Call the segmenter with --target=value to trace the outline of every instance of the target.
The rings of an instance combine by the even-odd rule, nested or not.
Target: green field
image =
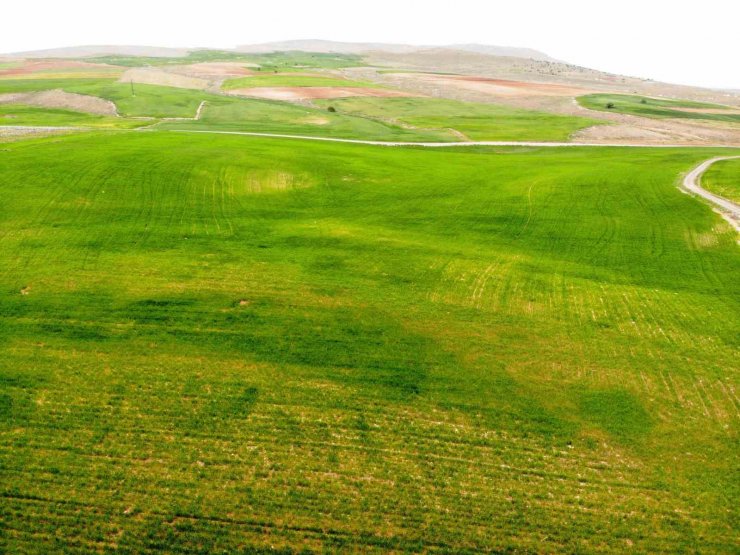
[[[10,553],[67,552],[376,552],[734,552],[738,547],[738,338],[740,306],[736,234],[709,207],[677,190],[678,177],[698,162],[728,150],[593,148],[427,150],[162,132],[94,133],[4,144],[0,152],[0,339],[0,550]]]
[[[307,107],[284,102],[237,98],[189,89],[153,85],[135,84],[133,94],[130,83],[119,83],[111,79],[17,79],[0,81],[0,93],[23,92],[57,89],[104,98],[115,103],[120,114],[125,117],[176,118],[193,118],[201,101],[207,101],[201,121],[168,123],[163,127],[174,129],[198,129],[296,134],[375,140],[440,141],[478,140],[523,140],[566,141],[574,131],[602,122],[591,119],[520,110],[508,107],[423,98],[357,98],[315,102],[316,107]],[[305,79],[319,79],[328,82],[327,78],[284,75],[259,75],[244,79],[263,87],[277,79],[294,85]],[[331,81],[334,85],[363,86],[368,84],[337,79]],[[337,112],[328,111],[332,106]]]
[[[434,98],[347,98],[333,100],[315,101],[315,104],[326,107],[331,106],[341,113],[395,122],[416,128],[427,129],[453,129],[471,140],[489,140],[516,141],[520,140],[565,141],[576,131],[583,128],[604,123],[593,119],[559,115],[527,110],[520,110],[501,105],[481,104]]]
[[[491,140],[511,141],[522,140],[567,141],[573,132],[600,122],[589,119],[513,109],[508,107],[422,98],[350,98],[344,99],[314,101],[316,108],[275,101],[218,99],[209,101],[203,112],[201,122],[165,123],[162,128],[177,129],[239,131],[279,133],[376,140],[432,141]]]
[[[220,98],[213,101],[209,100],[203,110],[201,120],[190,122],[169,122],[161,124],[161,129],[239,131],[343,138],[391,141],[395,140],[414,141],[454,141],[458,140],[454,134],[442,129],[417,130],[409,129],[376,119],[330,112],[326,110],[297,105],[285,102],[252,99]]]
[[[14,104],[0,104],[0,125],[23,126],[64,126],[106,128],[131,128],[147,124],[145,122],[130,120],[108,116],[95,115],[68,110],[47,108]]]
[[[740,204],[740,159],[731,159],[716,162],[710,166],[701,178],[701,183],[702,187],[710,191],[734,202]]]
[[[131,83],[104,82],[89,85],[71,86],[63,86],[65,91],[101,97],[114,102],[122,116],[137,117],[175,117],[190,118],[194,117],[198,107],[203,100],[220,100],[220,96],[196,90],[145,84],[134,84],[133,94]]]
[[[18,93],[39,91],[56,89],[81,88],[98,88],[115,83],[115,79],[83,78],[54,78],[50,79],[42,78],[14,79],[0,79],[0,94],[9,93]]]
[[[617,112],[651,118],[671,118],[709,120],[721,122],[740,123],[740,113],[733,113],[732,108],[727,106],[681,100],[660,99],[640,96],[615,94],[594,94],[577,97],[577,99],[581,106],[592,110]],[[727,110],[728,114],[722,113],[693,111],[702,109],[713,110]],[[686,111],[681,109],[691,109],[692,111]]]
[[[363,82],[325,76],[306,75],[294,74],[267,74],[262,74],[228,80],[224,82],[223,89],[228,90],[243,88],[266,87],[341,87],[354,88],[359,87],[382,88],[381,86],[371,82]]]

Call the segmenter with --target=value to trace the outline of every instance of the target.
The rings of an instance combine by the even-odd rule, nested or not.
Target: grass
[[[151,117],[155,118],[174,117],[188,118],[194,116],[198,107],[203,100],[221,100],[221,96],[196,90],[145,84],[135,84],[133,92],[130,83],[120,83],[110,79],[69,79],[29,80],[23,79],[0,81],[0,93],[25,92],[59,89],[69,92],[100,97],[114,102],[122,116],[133,117]]]
[[[578,102],[585,108],[601,111],[612,111],[651,118],[669,118],[709,120],[723,122],[740,123],[740,113],[713,113],[694,111],[703,109],[714,110],[732,110],[727,106],[682,100],[659,99],[632,95],[608,94],[594,94],[577,97]],[[681,109],[690,109],[693,111],[686,111]],[[610,104],[613,108],[607,108]]]
[[[157,118],[170,117],[193,118],[202,100],[219,99],[218,95],[209,94],[202,91],[154,85],[135,84],[133,94],[130,83],[121,83],[113,82],[101,84],[63,87],[69,92],[92,95],[104,98],[115,103],[121,115],[132,117],[153,117]]]
[[[326,110],[307,107],[284,102],[252,99],[224,98],[210,99],[204,108],[200,121],[162,124],[163,129],[240,131],[345,138],[376,140],[441,141],[453,141],[457,138],[446,130],[407,130],[400,126],[368,118],[344,114],[331,113]]]
[[[262,74],[239,78],[226,80],[223,84],[222,89],[229,90],[243,88],[266,87],[340,87],[353,88],[360,87],[383,88],[376,84],[369,82],[362,82],[324,76],[289,74]]]
[[[115,83],[115,79],[85,78],[66,78],[46,78],[0,79],[0,94],[9,93],[16,93],[39,91],[56,89],[81,88],[92,88],[101,87]]]
[[[115,103],[123,117],[193,118],[201,101],[208,101],[201,122],[167,124],[166,128],[177,128],[280,133],[377,140],[454,141],[466,138],[473,140],[520,140],[565,141],[576,130],[602,122],[589,119],[513,109],[508,107],[423,98],[353,98],[314,102],[319,108],[309,108],[288,103],[232,98],[195,90],[152,85],[136,84],[132,95],[130,83],[119,83],[111,79],[63,79],[35,80],[18,79],[0,81],[0,92],[24,92],[59,88],[65,91],[102,97]],[[371,84],[319,77],[268,74],[229,81],[230,86],[240,86],[242,81],[252,83],[256,86],[275,86],[279,83],[304,86],[333,83],[345,86],[363,86]],[[334,113],[327,111],[331,105],[339,112]]]
[[[316,101],[317,105],[335,107],[339,112],[403,124],[417,128],[453,129],[472,140],[520,140],[565,141],[577,130],[602,123],[593,119],[558,115],[541,112],[514,109],[506,106],[460,102],[451,100],[424,98],[348,98],[328,101]]]
[[[148,123],[120,118],[83,113],[69,110],[38,107],[14,104],[0,104],[0,125],[29,126],[76,126],[102,128],[131,128],[143,125]]]
[[[704,174],[701,179],[701,183],[702,187],[736,203],[740,203],[740,159],[732,159],[715,162]]]
[[[241,137],[154,132],[91,134],[9,144],[0,149],[0,485],[4,551],[240,552],[297,551],[557,552],[732,552],[737,544],[737,442],[738,254],[735,234],[710,208],[676,189],[678,175],[718,151],[707,149],[400,149]]]

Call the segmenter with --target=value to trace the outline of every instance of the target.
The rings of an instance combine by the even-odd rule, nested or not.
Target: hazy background
[[[705,0],[701,2],[646,0],[595,1],[577,0],[554,1],[524,0],[507,2],[463,0],[447,1],[413,0],[363,0],[261,1],[210,0],[206,2],[139,0],[113,3],[76,0],[6,2],[1,9],[0,53],[90,44],[128,44],[162,46],[200,46],[228,48],[238,45],[278,40],[314,38],[345,41],[426,44],[477,43],[535,48],[564,61],[602,70],[682,84],[740,89],[740,0]]]

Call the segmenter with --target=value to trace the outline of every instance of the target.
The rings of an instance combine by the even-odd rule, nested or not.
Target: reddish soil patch
[[[448,78],[461,81],[479,83],[489,83],[498,86],[519,89],[525,89],[528,91],[539,91],[545,93],[557,93],[570,94],[575,90],[581,90],[576,87],[550,83],[528,82],[472,76],[449,76]]]
[[[247,67],[243,63],[227,62],[204,62],[173,68],[173,71],[181,74],[204,78],[221,77],[232,77],[248,76],[254,74],[254,70]]]
[[[574,86],[553,83],[533,82],[492,78],[488,77],[456,75],[420,74],[401,74],[401,76],[413,79],[414,81],[433,86],[485,94],[502,97],[510,97],[565,96],[570,97],[588,93],[586,89]]]
[[[99,115],[116,115],[116,105],[112,102],[98,97],[65,92],[65,91],[57,89],[44,91],[24,93],[16,93],[0,94],[0,104],[22,104],[52,108],[58,108]]]
[[[414,97],[419,95],[402,91],[357,87],[255,87],[230,90],[228,94],[258,98],[290,101],[320,99],[328,99],[352,97]]]
[[[42,60],[40,61],[25,61],[21,66],[0,70],[0,76],[25,75],[43,71],[53,71],[75,69],[94,69],[111,68],[106,64],[102,64],[78,61],[70,60],[52,60],[46,61]]]

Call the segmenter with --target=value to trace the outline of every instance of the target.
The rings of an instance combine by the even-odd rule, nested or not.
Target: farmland
[[[223,88],[227,90],[242,88],[259,87],[328,87],[332,86],[351,87],[368,87],[376,86],[372,83],[355,81],[327,76],[315,75],[305,75],[293,73],[288,73],[284,74],[271,74],[257,75],[229,80],[224,83]]]
[[[504,551],[732,551],[737,541],[735,527],[737,423],[738,259],[735,233],[715,213],[676,189],[677,176],[718,150],[589,148],[424,150],[274,140],[264,138],[102,131],[5,144],[0,152],[0,307],[2,546],[7,552],[68,551],[228,551],[291,550]]]
[[[536,136],[543,141],[565,141],[577,130],[601,123],[594,119],[558,115],[528,110],[519,110],[499,105],[481,104],[434,98],[412,98],[408,99],[396,98],[377,99],[363,98],[350,98],[327,101],[316,101],[317,106],[333,106],[338,112],[396,122],[415,128],[428,129],[453,129],[467,138],[473,140],[526,140]]]
[[[593,94],[579,97],[578,101],[582,106],[593,110],[610,111],[658,119],[667,118],[706,120],[721,122],[740,123],[740,112],[727,106],[682,100],[661,99],[619,94]]]
[[[444,60],[466,60],[464,53],[420,52],[411,65],[369,66],[370,57],[333,53],[194,50],[175,57],[169,49],[104,48],[105,56],[11,60],[0,67],[0,553],[314,553],[352,552],[445,553],[725,553],[737,551],[740,305],[738,235],[708,204],[679,190],[684,174],[712,156],[740,156],[737,110],[708,92],[681,101],[656,98],[657,85],[604,79],[568,83],[549,61],[535,80],[533,60],[490,58],[513,73],[469,75]],[[738,202],[740,159],[715,162],[702,177],[702,187]],[[519,146],[484,146],[474,141],[517,141]],[[372,145],[360,141],[457,144]],[[226,135],[221,132],[280,134],[288,137]],[[567,75],[589,75],[584,68],[566,66]],[[644,142],[685,147],[635,148]],[[574,141],[591,146],[531,145]]]
[[[0,93],[21,93],[57,89],[72,93],[94,96],[114,102],[121,119],[116,126],[140,126],[142,122],[135,120],[126,123],[126,118],[193,118],[201,102],[206,101],[201,120],[163,124],[167,128],[306,134],[331,137],[382,140],[435,141],[455,141],[467,138],[479,140],[566,140],[573,132],[600,122],[587,118],[559,115],[504,107],[426,98],[378,98],[318,100],[309,106],[269,100],[239,98],[203,91],[156,85],[123,83],[108,79],[14,79],[0,80]],[[321,78],[344,87],[352,81]],[[0,104],[3,109],[19,112],[18,106]],[[295,84],[305,77],[279,76],[290,78],[287,82]],[[50,121],[75,118],[51,114]],[[79,115],[80,124],[91,123],[88,115]],[[260,80],[262,76],[244,77],[245,81]],[[267,82],[271,82],[274,76],[266,75]]]

